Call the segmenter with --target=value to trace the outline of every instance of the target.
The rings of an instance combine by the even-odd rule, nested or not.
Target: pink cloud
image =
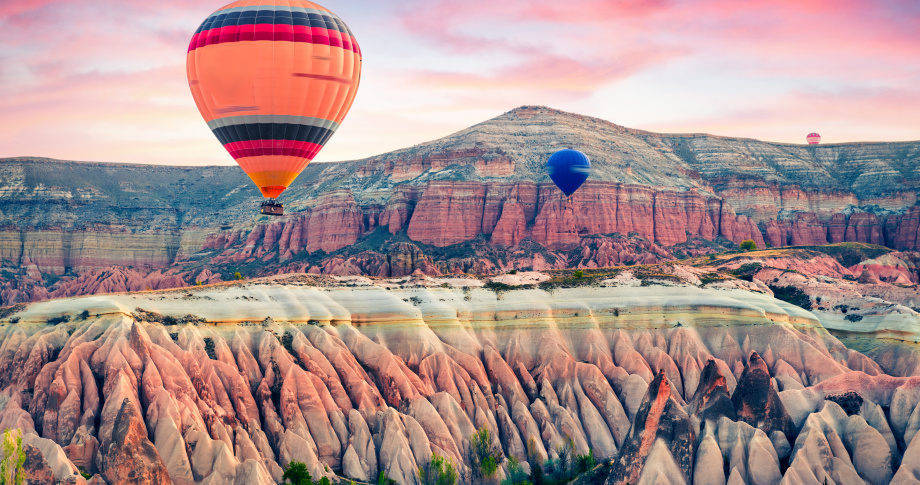
[[[653,123],[640,127],[651,131],[670,132],[702,132],[714,134],[798,143],[804,143],[804,135],[811,131],[817,131],[822,134],[824,143],[834,143],[860,141],[900,141],[917,139],[918,128],[915,114],[920,108],[920,88],[913,86],[908,88],[886,89],[853,89],[836,92],[810,92],[796,91],[777,96],[762,98],[736,110],[703,117],[685,119],[675,122]]]
[[[752,96],[718,112],[681,121],[662,122],[651,128],[687,131],[744,132],[744,136],[779,138],[789,119],[828,120],[858,136],[861,125],[918,139],[920,120],[916,120],[920,80],[920,4],[914,0],[622,0],[522,1],[384,0],[359,10],[345,0],[320,0],[334,11],[351,11],[346,19],[368,53],[364,86],[346,123],[394,132],[409,142],[404,133],[417,129],[419,137],[431,137],[432,130],[409,119],[421,112],[428,123],[441,109],[443,131],[461,129],[486,113],[500,113],[519,104],[547,104],[564,109],[590,102],[597,93],[636,77],[663,72],[675,65],[702,78],[744,84]],[[63,158],[116,156],[151,162],[201,160],[230,162],[200,121],[185,82],[185,46],[200,21],[229,0],[187,2],[183,0],[8,0],[0,2],[0,82],[5,94],[0,99],[0,156],[52,153]],[[356,142],[365,151],[338,158],[376,155],[371,143]],[[660,90],[683,84],[684,78],[660,79]],[[726,84],[698,87],[715,98]],[[379,123],[381,112],[401,119],[400,123]],[[658,106],[657,118],[674,120],[667,107]],[[406,99],[394,113],[392,99]],[[386,140],[385,132],[365,137]]]
[[[644,50],[637,50],[630,52],[620,52],[614,57],[595,59],[579,59],[557,54],[549,54],[525,56],[521,62],[511,64],[499,70],[488,73],[457,73],[430,71],[419,71],[414,74],[414,81],[433,89],[504,90],[521,90],[572,96],[584,96],[613,81],[627,77],[653,64],[661,62],[680,54],[670,49],[658,49],[651,47]]]
[[[503,65],[486,68],[417,72],[417,82],[431,89],[507,89],[536,90],[564,102],[579,92],[586,96],[607,84],[676,61],[699,62],[704,69],[715,67],[740,78],[784,81],[790,78],[808,79],[813,83],[850,84],[917,76],[917,67],[903,60],[920,56],[920,35],[913,20],[920,20],[920,9],[909,1],[875,2],[864,0],[701,0],[697,1],[575,0],[568,2],[490,2],[479,0],[461,3],[445,0],[414,4],[403,13],[402,20],[407,30],[433,47],[443,49],[455,56],[502,55],[508,60]]]

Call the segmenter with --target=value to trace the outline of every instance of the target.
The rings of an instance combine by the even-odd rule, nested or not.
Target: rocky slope
[[[912,351],[896,351],[882,365],[842,344],[822,327],[823,316],[771,297],[773,291],[757,279],[713,279],[710,268],[668,264],[659,266],[596,270],[579,279],[568,273],[520,273],[483,281],[467,277],[341,278],[298,275],[196,288],[63,299],[9,308],[0,313],[0,428],[22,428],[31,454],[30,474],[50,480],[84,483],[79,468],[93,475],[93,483],[276,483],[290,460],[306,462],[314,476],[367,481],[382,471],[402,485],[413,483],[415,470],[436,453],[465,468],[470,437],[477,428],[488,427],[503,456],[550,466],[570,439],[576,453],[612,463],[606,483],[794,484],[913,483],[919,478],[920,379]],[[881,351],[895,347],[879,339]]]
[[[333,274],[404,275],[421,268],[424,272],[493,271],[508,267],[531,268],[594,267],[626,262],[651,262],[731,248],[744,239],[753,239],[762,248],[862,241],[901,250],[917,249],[920,236],[920,206],[916,206],[920,172],[920,142],[804,146],[702,135],[664,135],[629,129],[601,120],[539,107],[522,107],[445,138],[360,161],[310,165],[283,197],[289,215],[279,220],[256,216],[257,191],[237,167],[170,167],[71,162],[26,158],[0,159],[0,305],[97,291],[174,287],[216,277],[227,279],[236,271],[249,275],[308,270]],[[578,146],[594,160],[593,178],[568,202],[549,182],[541,166],[550,153],[564,146]]]

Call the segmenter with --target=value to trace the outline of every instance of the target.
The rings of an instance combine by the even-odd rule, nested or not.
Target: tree
[[[529,478],[516,458],[512,456],[508,458],[508,475],[505,480],[502,481],[502,485],[533,485],[528,479]]]
[[[243,280],[244,278],[242,274],[238,271],[233,273],[233,275],[236,280]]]
[[[0,483],[7,485],[23,485],[25,480],[24,462],[26,457],[22,443],[22,431],[18,429],[13,430],[7,429],[2,436],[2,461],[0,461]]]
[[[313,485],[312,477],[305,463],[297,461],[291,461],[285,468],[282,477],[283,483],[285,483],[289,480],[292,485]]]
[[[531,469],[531,480],[533,485],[543,485],[543,469],[542,467],[543,457],[540,453],[534,437],[531,437],[528,442],[527,449],[527,453],[528,463]]]
[[[578,278],[583,278],[584,276],[584,271],[579,269],[580,270],[575,270],[573,273],[573,277]]]
[[[504,456],[500,447],[495,443],[488,428],[485,425],[474,433],[470,438],[470,462],[473,474],[474,483],[493,483],[498,468],[504,460]]]
[[[450,460],[433,453],[432,452],[431,458],[427,464],[419,467],[418,474],[418,483],[421,485],[456,485],[459,477],[459,475],[453,464]]]
[[[747,239],[742,241],[739,246],[739,249],[743,251],[749,251],[756,250],[757,246],[755,242],[751,239]]]
[[[593,449],[589,449],[589,453],[586,455],[576,455],[575,460],[575,473],[580,474],[592,469],[596,466],[596,461],[593,455]]]
[[[575,449],[573,439],[567,435],[564,443],[556,448],[557,454],[558,455],[557,468],[559,472],[560,478],[565,479],[570,478],[571,474]]]

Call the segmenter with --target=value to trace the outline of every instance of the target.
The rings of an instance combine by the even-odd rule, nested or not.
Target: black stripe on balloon
[[[231,12],[231,13],[215,15],[205,20],[194,33],[198,33],[217,28],[231,26],[236,26],[258,24],[278,24],[313,27],[334,30],[352,36],[351,32],[343,22],[332,17],[311,13],[266,10],[260,11]]]
[[[335,131],[329,129],[310,125],[281,123],[253,123],[251,124],[240,124],[217,128],[212,131],[222,144],[244,141],[261,140],[293,140],[313,143],[323,145]]]

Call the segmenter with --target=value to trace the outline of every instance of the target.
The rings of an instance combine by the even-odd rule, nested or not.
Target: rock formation
[[[373,480],[381,471],[401,484],[413,483],[415,470],[435,453],[465,469],[470,436],[479,428],[489,428],[504,456],[526,463],[531,455],[544,464],[557,463],[567,442],[576,456],[590,453],[601,462],[613,461],[608,483],[822,483],[825,476],[836,483],[908,481],[920,474],[913,466],[920,397],[916,353],[879,339],[880,364],[845,346],[825,330],[816,315],[769,296],[769,289],[741,279],[703,282],[698,268],[671,266],[673,276],[618,269],[616,277],[558,288],[552,275],[533,273],[506,274],[498,293],[470,277],[414,275],[400,278],[317,277],[303,274],[177,290],[61,299],[15,307],[0,314],[0,428],[21,428],[34,448],[29,466],[36,479],[85,483],[76,470],[83,468],[96,483],[276,483],[291,460],[305,462],[315,478]],[[513,286],[543,281],[545,289]]]
[[[755,351],[751,353],[744,370],[732,395],[732,403],[739,419],[744,422],[762,430],[771,437],[778,433],[790,441],[794,435],[792,422],[784,406],[771,382],[771,376],[765,362]]]
[[[616,460],[606,485],[623,485],[646,482],[653,483],[663,480],[673,483],[689,483],[693,476],[695,435],[688,415],[671,395],[672,390],[663,370],[659,371],[649,385],[649,389],[635,417],[629,434]]]
[[[194,168],[106,164],[19,158],[0,160],[0,305],[80,294],[165,288],[231,279],[240,269],[245,277],[310,270],[331,274],[397,275],[424,272],[493,272],[508,268],[598,267],[629,262],[652,262],[732,248],[749,238],[762,248],[852,242],[877,244],[904,251],[920,249],[920,213],[915,188],[920,146],[917,142],[803,146],[701,135],[666,135],[633,130],[600,120],[540,107],[523,107],[445,138],[358,161],[310,165],[284,196],[288,216],[271,220],[256,215],[258,192],[237,167]],[[548,180],[541,163],[566,140],[576,140],[594,162],[592,178],[568,202]],[[394,269],[387,261],[393,244],[414,244],[427,262],[407,267],[402,262]],[[619,246],[591,251],[592,245]]]

